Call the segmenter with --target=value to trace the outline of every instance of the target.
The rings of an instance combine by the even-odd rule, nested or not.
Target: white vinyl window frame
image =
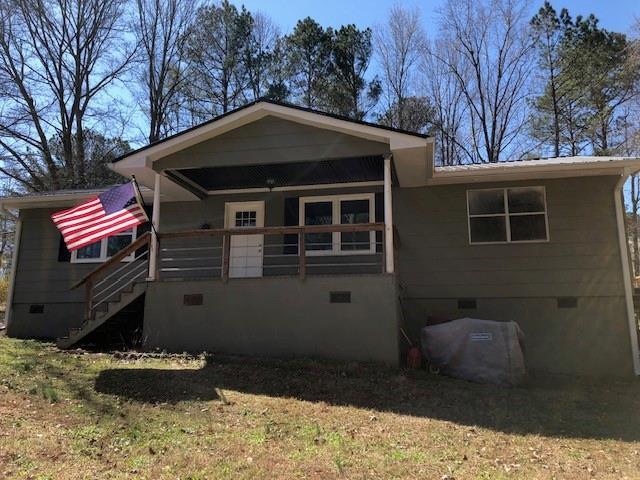
[[[375,193],[365,193],[361,194],[344,194],[320,196],[299,197],[299,226],[305,226],[305,205],[309,203],[326,203],[331,202],[332,206],[332,225],[341,225],[340,221],[341,215],[341,202],[353,200],[368,200],[369,204],[369,223],[375,223]],[[341,232],[332,232],[332,248],[329,250],[306,250],[306,256],[313,256],[359,255],[376,253],[376,232],[372,230],[369,234],[369,249],[347,250],[342,250]]]
[[[510,243],[520,244],[533,243],[547,243],[550,239],[549,231],[548,212],[546,196],[546,187],[538,185],[533,185],[529,186],[509,187],[503,187],[479,189],[468,189],[466,192],[468,236],[469,245],[511,244]],[[473,241],[471,235],[471,218],[481,218],[485,217],[505,217],[506,240],[502,241],[491,241],[485,242]],[[544,215],[545,225],[545,239],[520,240],[511,240],[511,233],[510,217],[521,216],[529,216],[532,215]],[[543,195],[544,211],[537,211],[513,213],[509,212],[508,190],[531,189],[531,188],[540,189]],[[499,191],[500,189],[503,193],[504,212],[493,214],[471,214],[469,192],[488,191]]]
[[[112,237],[128,235],[131,235],[131,244],[137,239],[137,228],[133,227],[131,233],[127,232],[121,232],[102,239],[100,240],[101,244],[100,249],[100,256],[93,258],[77,258],[78,249],[71,252],[71,257],[70,262],[79,264],[84,263],[103,263],[111,257],[107,255],[108,247],[108,239]],[[135,251],[130,255],[122,259],[123,262],[131,262],[135,257]]]

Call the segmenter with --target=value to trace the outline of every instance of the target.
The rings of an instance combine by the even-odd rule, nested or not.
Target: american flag
[[[58,212],[52,215],[52,220],[60,231],[69,251],[73,251],[107,237],[131,228],[149,220],[137,196],[133,181],[111,189],[88,201],[71,209]]]

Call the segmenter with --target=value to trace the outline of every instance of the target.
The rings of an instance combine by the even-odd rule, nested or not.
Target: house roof
[[[431,136],[424,134],[365,121],[353,119],[346,116],[331,113],[297,105],[286,102],[278,101],[267,98],[260,98],[235,109],[222,114],[202,123],[186,129],[163,139],[149,144],[127,153],[113,160],[112,164],[122,160],[168,142],[192,132],[208,126],[225,118],[239,113],[249,109],[259,104],[267,104],[284,107],[302,112],[310,113],[363,126],[375,128],[405,135],[413,136],[425,139]]]
[[[452,166],[436,166],[432,177],[428,183],[432,185],[439,184],[465,183],[532,179],[541,178],[556,178],[582,176],[607,175],[622,175],[632,173],[640,170],[640,158],[632,157],[604,156],[569,156],[534,159],[507,161],[492,163],[458,165]]]
[[[51,206],[58,207],[91,198],[112,188],[117,185],[112,185],[104,187],[85,189],[64,189],[52,191],[38,192],[32,192],[19,195],[0,197],[0,208],[34,208]],[[141,185],[140,190],[145,200],[151,200],[153,196],[151,190]]]
[[[365,140],[379,143],[387,146],[386,153],[393,153],[396,172],[402,186],[413,186],[424,185],[430,173],[433,153],[433,138],[420,134],[361,121],[357,121],[337,115],[266,99],[260,99],[195,127],[131,152],[111,163],[109,168],[126,177],[135,176],[141,184],[153,187],[156,171],[160,171],[153,163],[157,161],[262,119],[271,117],[296,123],[323,130],[331,131]],[[196,200],[196,196],[182,185],[173,181],[167,171],[160,179],[161,186],[160,190],[169,198],[177,200]],[[183,168],[193,167],[189,163],[189,159],[185,157]],[[217,167],[215,157],[210,157],[211,167]]]

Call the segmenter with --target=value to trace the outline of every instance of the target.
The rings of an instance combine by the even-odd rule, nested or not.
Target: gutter
[[[629,256],[629,250],[624,219],[623,187],[631,172],[625,169],[622,173],[614,189],[614,197],[619,244],[622,271],[625,295],[625,300],[632,356],[634,374],[640,377],[640,351],[638,341],[638,329],[635,316],[631,275],[631,266]]]

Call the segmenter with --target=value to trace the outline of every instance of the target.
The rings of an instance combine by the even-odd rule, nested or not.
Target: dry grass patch
[[[502,389],[427,375],[423,372],[402,372],[374,367],[300,361],[285,362],[216,357],[186,357],[131,359],[104,354],[63,353],[46,344],[0,338],[0,478],[64,479],[87,478],[129,479],[280,478],[614,478],[640,478],[640,386],[636,383],[573,383],[557,380],[539,380],[519,389]]]

